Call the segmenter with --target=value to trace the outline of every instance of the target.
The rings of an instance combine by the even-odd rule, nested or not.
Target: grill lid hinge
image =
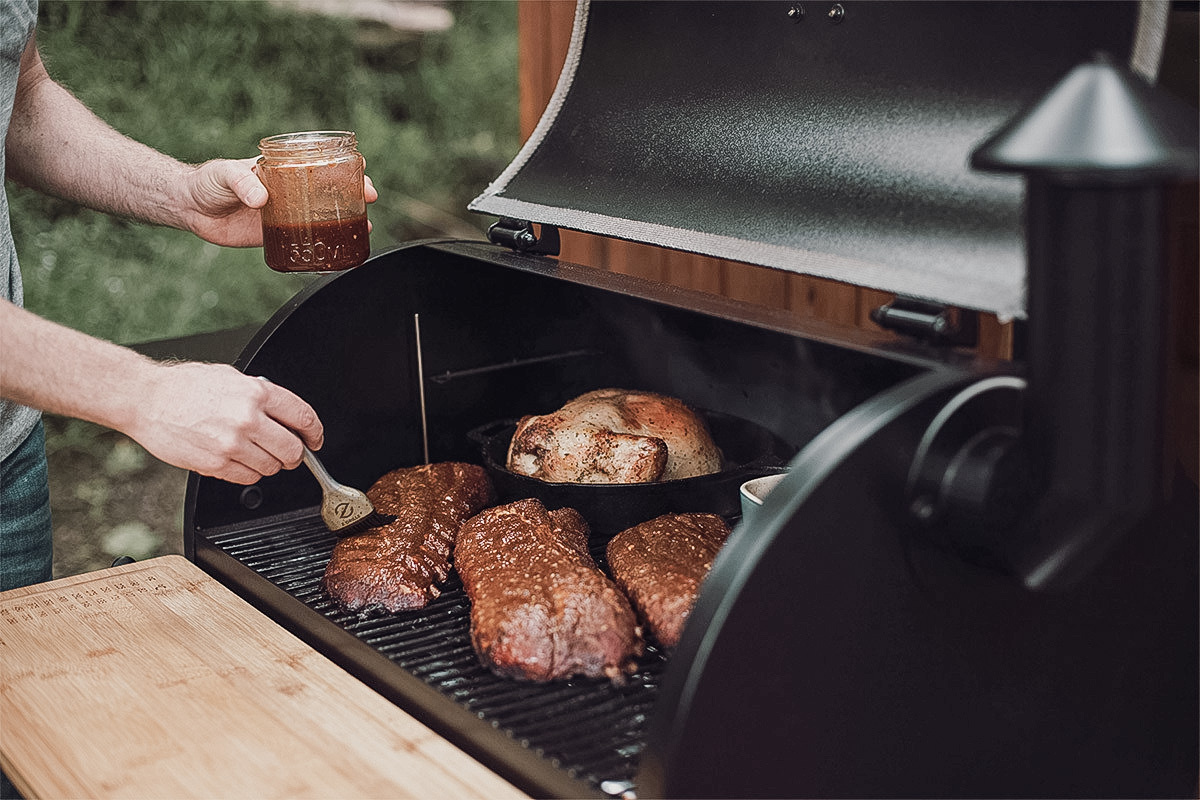
[[[492,243],[508,247],[518,252],[551,255],[558,255],[560,251],[560,239],[557,227],[545,224],[540,225],[540,237],[535,234],[532,222],[513,218],[502,217],[488,229],[488,238]]]
[[[870,318],[881,327],[935,345],[948,346],[975,347],[978,343],[978,312],[943,305],[898,294],[894,300],[871,311]]]

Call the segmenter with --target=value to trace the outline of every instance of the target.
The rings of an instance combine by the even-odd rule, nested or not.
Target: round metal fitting
[[[240,494],[239,500],[242,506],[249,510],[254,510],[258,508],[262,505],[264,497],[261,488],[255,485],[251,485],[244,488]]]

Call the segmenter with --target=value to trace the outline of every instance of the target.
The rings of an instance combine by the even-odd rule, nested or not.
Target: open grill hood
[[[1164,7],[1131,3],[1015,2],[918,2],[779,3],[707,2],[683,9],[676,3],[581,3],[564,71],[542,122],[513,163],[471,206],[475,210],[804,273],[1011,317],[1025,316],[1021,180],[972,171],[971,150],[1079,63],[1100,50],[1150,76],[1157,70],[1166,18]]]

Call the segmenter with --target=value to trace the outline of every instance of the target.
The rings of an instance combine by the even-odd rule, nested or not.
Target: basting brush
[[[320,461],[310,449],[305,446],[303,460],[319,483],[323,493],[321,515],[328,529],[341,538],[394,522],[398,517],[377,512],[365,493],[357,489],[343,485],[333,479]]]
[[[303,460],[321,486],[323,497],[321,509],[322,518],[329,530],[342,538],[396,521],[397,516],[378,513],[365,493],[357,489],[343,485],[334,480],[317,457],[307,446],[303,446]],[[257,376],[263,382],[272,383],[266,376]]]

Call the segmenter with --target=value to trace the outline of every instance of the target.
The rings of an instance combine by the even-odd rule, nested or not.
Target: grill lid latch
[[[974,347],[978,344],[978,316],[976,312],[947,306],[912,297],[897,295],[893,301],[873,309],[870,313],[870,318],[881,327],[934,345],[949,346]]]
[[[535,234],[532,222],[513,218],[502,217],[488,229],[488,238],[492,243],[508,247],[518,252],[535,254],[558,255],[560,251],[560,239],[557,227],[545,224],[540,225],[541,237]]]

